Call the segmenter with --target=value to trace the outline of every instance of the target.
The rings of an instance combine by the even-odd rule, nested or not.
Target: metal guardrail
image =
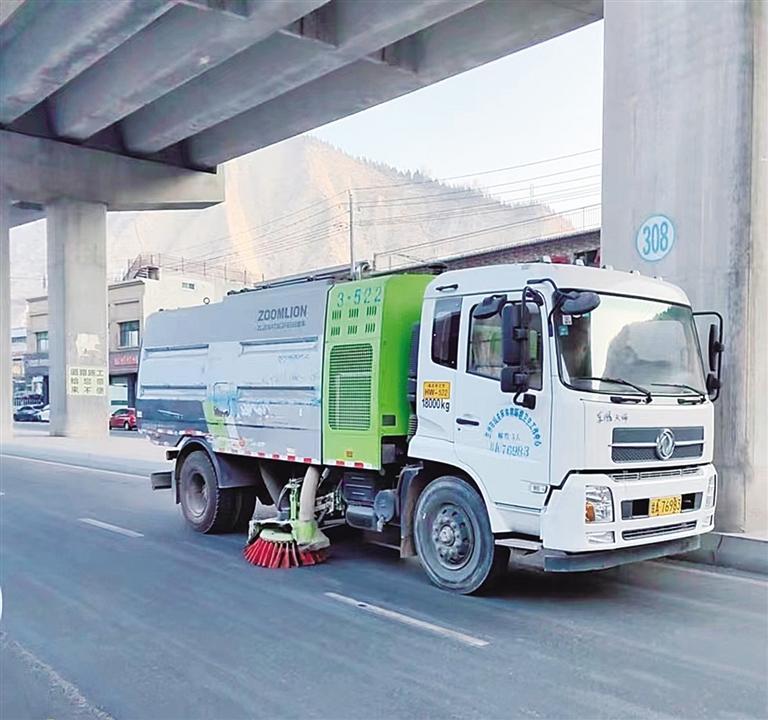
[[[242,283],[247,285],[254,281],[253,275],[243,268],[227,264],[215,263],[204,260],[198,260],[158,253],[143,254],[139,255],[131,261],[122,277],[122,280],[130,280],[139,277],[151,277],[151,275],[141,273],[145,269],[155,268],[181,274],[187,274],[199,277],[207,277]]]

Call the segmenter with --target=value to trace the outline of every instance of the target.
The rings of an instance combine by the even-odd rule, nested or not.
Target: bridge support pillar
[[[106,253],[106,205],[69,199],[56,199],[46,205],[47,220],[50,396],[50,431],[52,435],[100,438],[107,436],[109,400]]]
[[[605,16],[602,258],[618,269],[636,269],[683,286],[696,309],[718,310],[725,318],[726,348],[723,360],[723,390],[716,408],[715,459],[720,478],[716,526],[719,530],[768,534],[768,300],[768,9],[760,0],[738,0],[727,3],[701,3],[693,0],[671,3],[651,3],[644,0],[605,0]],[[647,243],[642,226],[654,224],[653,216],[664,216],[670,234],[665,242]]]

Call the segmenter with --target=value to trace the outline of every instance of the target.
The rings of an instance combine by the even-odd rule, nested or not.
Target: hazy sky
[[[348,153],[382,161],[399,168],[428,171],[434,177],[442,178],[530,162],[601,147],[603,22],[598,22],[486,65],[318,129],[313,134],[336,145]],[[528,168],[513,173],[476,178],[480,185],[533,177],[565,169],[600,163],[600,152],[563,162]],[[599,167],[563,177],[587,177],[599,172]],[[580,182],[574,179],[573,186],[585,187],[594,180]],[[548,184],[561,178],[555,177],[537,181]],[[562,186],[552,186],[540,192],[553,192]]]

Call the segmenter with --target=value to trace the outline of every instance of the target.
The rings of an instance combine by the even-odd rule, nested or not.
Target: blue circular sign
[[[666,215],[652,215],[643,222],[636,233],[636,248],[641,258],[649,262],[656,262],[666,257],[673,248],[676,236],[674,225]]]

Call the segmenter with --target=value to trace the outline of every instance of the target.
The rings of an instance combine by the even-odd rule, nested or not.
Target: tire
[[[222,489],[218,487],[215,470],[208,455],[202,451],[193,451],[183,461],[179,475],[181,508],[185,519],[194,530],[203,533],[220,533],[232,531],[238,518],[238,489]]]
[[[422,566],[430,580],[440,588],[462,594],[472,594],[490,589],[507,568],[510,553],[509,548],[496,546],[484,502],[475,489],[462,479],[452,476],[443,476],[427,485],[418,500],[415,512],[414,535],[417,554]]]
[[[123,425],[123,429],[126,431],[128,431],[131,429],[130,424],[127,420]]]

